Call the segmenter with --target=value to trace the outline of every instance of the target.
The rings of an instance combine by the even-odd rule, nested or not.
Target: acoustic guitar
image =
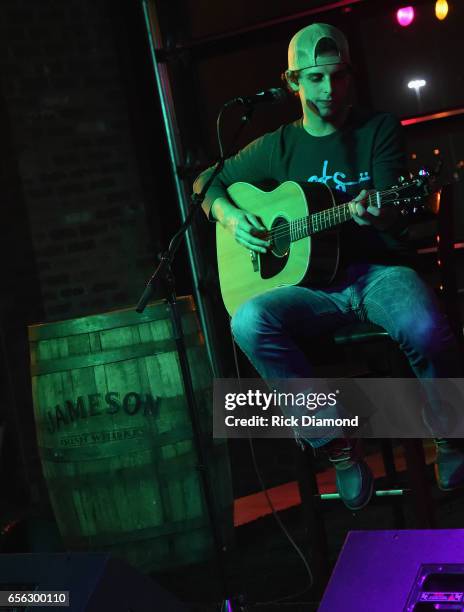
[[[242,182],[235,183],[228,188],[229,195],[236,206],[257,216],[268,230],[271,246],[267,253],[258,253],[247,249],[237,242],[228,230],[216,223],[216,235],[218,266],[221,292],[225,306],[231,317],[243,302],[264,292],[281,286],[294,285],[329,285],[336,276],[340,253],[338,226],[350,220],[352,216],[348,203],[337,204],[332,190],[323,183],[301,183],[286,181],[271,191],[264,191],[253,185]],[[437,213],[439,204],[439,192],[432,190],[429,177],[425,175],[408,180],[403,180],[389,188],[369,194],[368,199],[371,206],[394,206],[400,208],[402,213],[428,208]]]

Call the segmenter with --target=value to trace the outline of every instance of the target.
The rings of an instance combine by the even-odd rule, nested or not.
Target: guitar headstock
[[[382,192],[382,204],[388,204],[400,208],[401,214],[405,215],[422,211],[427,210],[437,214],[439,209],[441,188],[436,183],[436,176],[430,174],[422,169],[419,174],[408,179],[400,177],[397,184]]]

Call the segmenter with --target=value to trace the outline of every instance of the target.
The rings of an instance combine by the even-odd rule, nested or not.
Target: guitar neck
[[[290,234],[292,242],[318,233],[344,223],[352,218],[349,202],[329,208],[295,220],[290,223]],[[373,206],[380,207],[382,202],[382,197],[391,190],[387,190],[384,192],[378,191],[368,195],[368,205]]]

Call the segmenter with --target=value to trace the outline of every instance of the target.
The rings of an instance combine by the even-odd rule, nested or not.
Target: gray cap
[[[338,50],[338,57],[337,62],[351,63],[347,39],[343,33],[332,25],[320,23],[315,23],[298,31],[292,38],[289,44],[288,53],[288,71],[294,71],[319,65],[334,63],[334,61],[326,58],[316,57],[317,44],[323,39],[327,38],[332,40]]]

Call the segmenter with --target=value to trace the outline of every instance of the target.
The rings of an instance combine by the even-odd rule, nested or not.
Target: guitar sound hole
[[[272,253],[278,257],[284,257],[288,254],[290,246],[290,226],[286,219],[279,217],[274,221],[271,228],[272,236]]]

